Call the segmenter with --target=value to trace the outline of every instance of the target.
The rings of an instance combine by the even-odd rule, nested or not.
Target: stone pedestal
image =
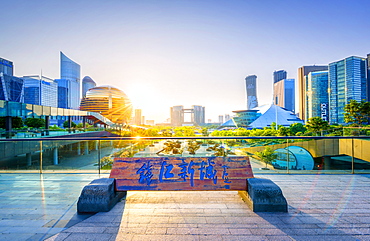
[[[77,211],[80,213],[102,212],[106,212],[110,210],[117,202],[125,196],[127,192],[115,192],[115,178],[102,178],[94,180],[89,184],[84,187],[79,198],[77,205]]]
[[[268,179],[256,178],[247,178],[248,186],[248,191],[239,191],[239,194],[251,209],[254,212],[288,212],[288,207],[287,202],[279,186],[278,187],[275,183]]]

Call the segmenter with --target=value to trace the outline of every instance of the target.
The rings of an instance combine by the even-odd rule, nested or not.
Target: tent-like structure
[[[252,110],[245,110],[233,111],[237,115],[230,120],[224,123],[220,127],[220,129],[229,128],[233,127],[238,128],[240,127],[250,129],[261,129],[265,127],[270,127],[273,122],[277,123],[277,125],[288,127],[294,123],[300,123],[304,124],[304,122],[300,119],[293,113],[281,107],[275,105],[269,104],[271,105],[265,105],[258,107],[253,108]]]

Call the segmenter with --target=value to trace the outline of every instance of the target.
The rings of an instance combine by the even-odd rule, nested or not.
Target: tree
[[[32,128],[40,128],[45,127],[45,120],[40,118],[27,118],[24,122],[25,125]]]
[[[12,121],[12,128],[22,128],[23,126],[23,121],[21,117],[11,117]],[[0,117],[0,128],[1,128],[5,129],[6,127],[6,117]]]
[[[329,129],[330,127],[327,121],[322,120],[320,117],[311,117],[313,118],[309,118],[307,124],[306,123],[306,128],[311,132],[318,132]]]
[[[344,110],[345,111],[344,116],[344,121],[347,123],[352,123],[357,125],[360,126],[369,122],[370,114],[370,102],[366,102],[364,101],[358,102],[355,100],[350,100],[350,102],[349,103],[345,105]]]
[[[263,151],[260,152],[256,152],[255,155],[261,159],[266,165],[265,168],[267,168],[267,164],[271,164],[273,160],[277,158],[278,155],[276,154],[274,150],[273,151],[270,147],[266,147]]]
[[[63,127],[65,128],[69,128],[68,120],[67,119],[64,123],[63,121]],[[72,122],[71,123],[71,128],[75,128],[77,126],[76,123]]]
[[[305,133],[307,130],[306,126],[305,128],[304,125],[301,123],[294,123],[290,125],[290,130],[292,134],[293,135],[297,135],[297,133]]]

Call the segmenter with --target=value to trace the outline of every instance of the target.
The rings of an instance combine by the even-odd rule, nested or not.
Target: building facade
[[[186,108],[186,109],[182,106],[174,106],[170,108],[171,121],[171,125],[173,126],[194,125],[201,125],[205,124],[205,107],[201,106],[193,105],[192,108]],[[185,114],[190,114],[190,122],[186,121],[185,120]]]
[[[25,76],[21,78],[24,80],[24,103],[39,105],[55,107],[59,106],[58,105],[58,86],[57,82],[52,79],[48,78],[44,76],[35,75],[33,76]]]
[[[273,84],[275,85],[274,86],[274,104],[278,106],[282,107],[290,111],[295,112],[295,79],[283,79]]]
[[[312,65],[314,66],[303,66],[298,69],[298,84],[297,82],[298,88],[298,100],[299,104],[298,111],[298,115],[301,120],[307,121],[307,119],[305,115],[307,106],[306,108],[307,99],[306,101],[307,95],[307,85],[306,87],[307,76],[310,72],[319,71],[324,71],[328,70],[328,66],[324,65],[320,66]]]
[[[193,105],[192,107],[193,111],[192,118],[191,117],[192,122],[196,125],[203,125],[205,122],[205,107],[201,106]]]
[[[250,75],[245,78],[246,84],[247,103],[247,109],[249,110],[254,108],[258,106],[257,93],[257,88],[256,84],[257,80],[257,76],[255,75]]]
[[[284,70],[280,70],[278,71],[274,71],[273,75],[274,83],[276,83],[281,80],[286,79],[287,79],[287,72]]]
[[[14,65],[13,67],[13,62],[10,61],[2,58],[0,58],[0,73],[3,73],[10,76],[13,76],[13,71]]]
[[[142,123],[142,110],[140,109],[135,109],[134,122],[135,125],[140,125],[145,123]]]
[[[79,109],[80,105],[80,90],[81,92],[80,83],[80,65],[70,59],[65,55],[61,52],[60,53],[60,79],[64,79],[68,90],[67,97],[68,101],[67,102],[68,107],[66,108],[75,109]]]
[[[22,78],[18,78],[14,76],[8,75],[2,72],[0,72],[0,100],[10,101],[17,102],[23,102],[24,100],[24,81]]]
[[[182,126],[182,125],[184,121],[184,117],[183,106],[174,106],[170,108],[171,124],[173,126]]]
[[[306,87],[307,85],[306,95],[307,93],[306,100],[306,111],[305,115],[308,119],[314,117],[321,117],[324,121],[329,121],[329,111],[328,88],[328,71],[318,71],[314,72],[310,72],[307,76]]]
[[[127,124],[131,121],[132,117],[132,106],[131,102],[127,96],[124,92],[114,87],[110,86],[99,86],[89,90],[86,95],[81,101],[81,110],[89,111],[99,113],[113,122],[119,124]]]
[[[82,80],[82,97],[85,97],[88,90],[92,88],[96,87],[96,84],[93,79],[92,80],[89,76],[85,76]]]
[[[366,63],[366,59],[360,57],[352,56],[342,60],[334,62],[329,64],[329,71],[328,75],[329,89],[329,122],[332,124],[336,123],[339,124],[345,124],[344,119],[344,109],[345,105],[349,103],[350,100],[355,100],[359,102],[367,100],[367,94],[368,90],[367,81],[366,75],[367,75]]]

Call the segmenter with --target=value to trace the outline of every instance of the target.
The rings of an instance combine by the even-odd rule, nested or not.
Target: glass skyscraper
[[[280,70],[278,71],[274,71],[273,75],[274,81],[274,83],[276,83],[281,80],[286,79],[287,79],[287,72],[284,70]]]
[[[85,76],[82,81],[82,97],[85,97],[88,90],[92,88],[96,87],[96,83],[88,76]]]
[[[24,83],[23,79],[13,76],[5,74],[2,72],[0,72],[0,100],[11,101],[18,102],[22,102],[24,101],[23,96],[24,98],[24,91],[23,87]]]
[[[329,74],[328,78],[329,86],[329,122],[332,123],[344,124],[344,106],[349,103],[350,100],[355,100],[359,102],[363,100],[367,100],[366,59],[360,57],[352,56],[336,62],[334,62],[329,64]]]
[[[57,107],[58,103],[58,97],[57,99],[58,90],[58,86],[57,82],[52,79],[42,76],[35,75],[37,76],[26,76],[22,77],[24,81],[24,103],[47,106]]]
[[[311,72],[307,75],[306,80],[306,87],[307,85],[306,94],[306,112],[305,116],[308,118],[317,117],[321,117],[324,121],[329,121],[329,117],[328,113],[329,109],[328,96],[328,71],[317,71],[315,72]]]
[[[290,111],[295,112],[295,79],[283,79],[273,84],[275,85],[274,86],[274,104],[284,108]]]
[[[257,89],[256,85],[257,77],[256,75],[250,75],[245,78],[246,84],[247,102],[247,109],[250,110],[258,106],[257,93]]]
[[[61,52],[60,53],[60,79],[62,79],[66,81],[67,82],[59,82],[61,83],[65,83],[67,87],[68,92],[67,90],[68,99],[67,108],[74,109],[79,109],[80,103],[80,90],[81,92],[80,83],[80,65],[70,59],[65,55]]]
[[[1,72],[3,73],[10,76],[13,76],[13,62],[10,61],[2,58],[0,58],[0,74]]]

